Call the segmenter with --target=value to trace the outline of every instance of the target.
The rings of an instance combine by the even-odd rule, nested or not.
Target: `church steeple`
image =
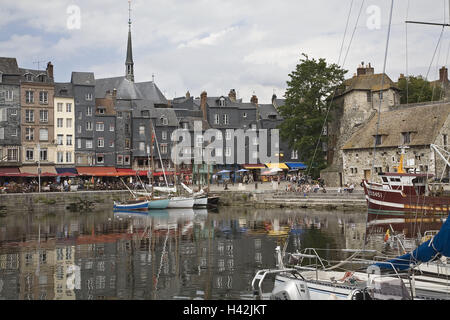
[[[131,81],[134,82],[134,64],[132,54],[132,50],[131,29],[131,0],[128,0],[129,4],[129,22],[128,20],[129,28],[128,34],[127,53],[125,65],[126,67],[126,78]]]

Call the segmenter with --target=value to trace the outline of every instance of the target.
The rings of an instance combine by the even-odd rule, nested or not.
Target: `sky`
[[[337,63],[348,71],[346,78],[352,77],[361,62],[370,63],[378,74],[383,71],[391,0],[281,0],[277,1],[259,0],[131,0],[132,34],[135,82],[151,81],[153,75],[157,85],[169,100],[189,93],[197,98],[203,90],[210,96],[227,95],[230,89],[235,89],[238,97],[249,103],[252,94],[257,95],[260,103],[270,103],[273,93],[282,99],[290,76],[304,53],[314,59],[325,58],[328,63]],[[1,0],[0,37],[0,57],[17,57],[19,66],[23,68],[43,68],[49,60],[53,62],[56,82],[69,82],[72,71],[94,72],[96,78],[124,76],[128,25],[128,0]],[[386,72],[394,82],[402,74],[428,76],[429,81],[437,79],[439,68],[448,64],[450,44],[450,28],[405,23],[406,20],[449,23],[449,0],[396,0],[394,4],[386,67]],[[361,6],[362,10],[356,25]]]

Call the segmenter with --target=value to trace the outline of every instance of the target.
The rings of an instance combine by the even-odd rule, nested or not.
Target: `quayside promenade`
[[[260,184],[255,188],[255,184],[241,185],[228,185],[226,191],[223,184],[210,186],[210,193],[220,196],[219,206],[232,206],[262,208],[309,208],[331,210],[366,210],[366,203],[363,190],[359,188],[355,188],[352,193],[344,192],[338,193],[338,188],[327,188],[325,194],[320,190],[316,192],[311,191],[306,193],[300,192],[286,192],[288,182],[282,182],[274,184],[268,182]],[[107,191],[98,190],[92,191],[51,192],[31,193],[20,193],[0,194],[0,214],[23,213],[37,213],[60,212],[68,209],[81,212],[112,208],[114,201],[122,201],[128,199],[131,194],[126,190],[113,190]]]

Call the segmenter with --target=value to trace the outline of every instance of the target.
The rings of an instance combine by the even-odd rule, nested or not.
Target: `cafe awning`
[[[128,168],[116,168],[116,170],[118,174],[118,176],[134,176],[138,173],[136,171]]]
[[[96,176],[100,177],[105,176],[118,176],[118,173],[115,167],[76,167],[77,171],[80,176]]]
[[[39,167],[37,166],[22,166],[24,167],[20,167],[20,171],[23,175],[24,176],[28,176],[32,177],[37,176],[39,175],[38,171]],[[40,166],[41,172],[40,176],[43,177],[47,176],[49,177],[53,177],[58,175],[56,170],[54,166]]]
[[[267,163],[266,166],[271,169],[276,168],[289,170],[289,167],[284,163]]]
[[[286,165],[292,170],[305,169],[308,167],[305,164],[298,162],[299,163],[295,162],[286,162]]]
[[[245,169],[263,169],[267,167],[263,164],[244,164],[241,166]]]
[[[78,175],[76,168],[71,167],[67,167],[65,168],[55,168],[58,175],[58,176],[67,177],[74,177]]]
[[[0,177],[5,177],[20,176],[21,173],[18,167],[0,167]]]

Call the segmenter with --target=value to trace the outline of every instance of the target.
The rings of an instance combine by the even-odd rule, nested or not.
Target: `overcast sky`
[[[227,95],[232,87],[246,103],[254,92],[262,103],[269,103],[274,92],[281,98],[284,94],[289,74],[299,61],[302,52],[314,58],[325,58],[328,62],[337,63],[352,0],[281,0],[277,1],[257,0],[132,0],[132,34],[136,81],[151,81],[154,73],[156,83],[168,99],[185,94],[188,89],[195,98],[204,90],[211,96]],[[54,63],[56,82],[70,81],[71,71],[94,71],[96,79],[124,75],[128,24],[128,0],[1,0],[0,39],[0,56],[17,58],[20,67],[37,69],[37,61],[41,61],[41,68],[48,60]],[[448,0],[396,0],[394,6],[393,19],[386,73],[396,82],[400,73],[406,73],[406,57],[408,57],[409,75],[427,74],[442,27],[408,24],[408,52],[406,48],[405,19],[431,22],[448,23]],[[348,77],[352,76],[361,61],[372,64],[377,72],[382,72],[390,4],[389,0],[365,1],[357,29],[344,66]],[[429,80],[437,79],[439,66],[447,65],[450,30],[445,28],[429,74]],[[341,62],[341,66],[361,5],[363,0],[354,0]],[[75,11],[67,10],[74,5],[80,10],[80,22],[78,26]]]

